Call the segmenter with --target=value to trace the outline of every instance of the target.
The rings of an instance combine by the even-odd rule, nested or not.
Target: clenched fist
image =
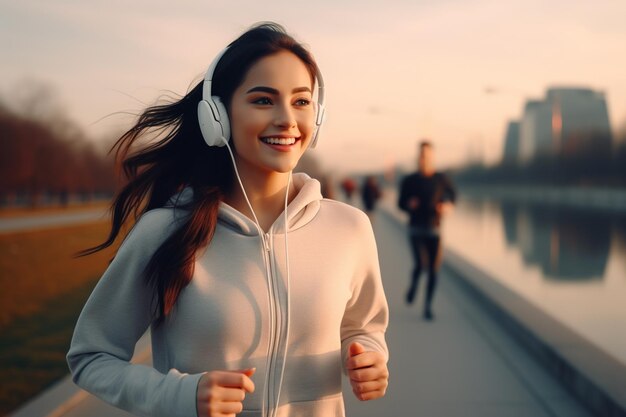
[[[366,351],[360,343],[354,341],[349,348],[349,357],[347,361],[346,366],[354,394],[359,400],[364,401],[380,398],[384,396],[388,385],[388,380],[389,374],[384,356],[380,352]]]
[[[201,378],[198,385],[197,396],[197,411],[198,417],[233,417],[243,410],[243,403],[246,393],[254,393],[255,386],[250,378],[254,373],[256,369],[252,368],[238,371],[214,371],[205,373]]]

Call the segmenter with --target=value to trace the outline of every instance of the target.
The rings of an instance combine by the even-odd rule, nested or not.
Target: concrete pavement
[[[362,417],[385,416],[464,417],[552,417],[556,416],[579,417],[592,415],[520,347],[510,337],[456,282],[452,271],[444,266],[440,275],[439,286],[434,303],[435,320],[430,322],[422,320],[421,311],[426,279],[422,279],[417,305],[405,306],[404,298],[413,262],[403,228],[384,213],[378,212],[374,221],[383,278],[391,313],[387,338],[390,350],[390,385],[386,397],[378,401],[362,403],[354,399],[347,382],[344,389],[348,416]]]

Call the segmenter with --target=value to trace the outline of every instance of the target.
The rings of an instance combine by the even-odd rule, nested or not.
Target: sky
[[[547,88],[554,86],[581,86],[604,92],[608,103],[610,121],[614,130],[626,127],[626,2],[622,0],[583,1],[571,0],[393,0],[381,1],[355,0],[275,1],[271,2],[220,0],[202,1],[122,0],[27,0],[17,1],[0,0],[0,99],[11,106],[35,86],[46,86],[66,114],[97,141],[129,126],[136,114],[165,94],[184,94],[201,78],[216,54],[255,22],[271,20],[282,24],[295,38],[309,46],[322,71],[326,87],[326,118],[315,155],[324,168],[336,173],[385,169],[396,164],[412,168],[416,159],[416,143],[426,137],[435,144],[437,164],[442,168],[458,167],[473,158],[494,164],[501,156],[507,120],[520,118],[526,99],[543,97]]]

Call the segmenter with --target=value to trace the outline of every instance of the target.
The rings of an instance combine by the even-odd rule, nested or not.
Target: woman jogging
[[[112,208],[112,229],[106,242],[85,252],[90,253],[109,247],[130,219],[137,220],[91,295],[78,320],[67,359],[75,381],[80,386],[112,404],[140,416],[186,417],[247,416],[344,416],[341,370],[350,378],[355,395],[362,400],[381,398],[386,391],[388,353],[384,336],[388,320],[388,310],[380,275],[376,245],[367,215],[345,204],[322,198],[318,180],[291,172],[306,149],[315,145],[323,117],[324,86],[321,74],[310,53],[276,24],[265,23],[246,31],[215,58],[203,81],[177,102],[149,107],[115,145],[129,182],[118,194]],[[130,363],[136,342],[149,328],[151,332],[153,367]]]

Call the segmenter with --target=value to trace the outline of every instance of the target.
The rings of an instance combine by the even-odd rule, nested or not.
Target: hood
[[[287,216],[288,230],[293,231],[309,223],[315,216],[319,210],[322,197],[320,184],[318,180],[314,179],[303,173],[294,173],[292,177],[292,181],[297,193],[295,197],[287,206]],[[218,216],[219,222],[243,235],[258,235],[258,231],[254,221],[226,203],[222,202],[220,204]],[[284,213],[281,213],[271,228],[273,233],[284,233]]]
[[[292,231],[304,226],[312,220],[320,209],[320,203],[323,198],[321,192],[321,186],[318,180],[314,179],[303,173],[294,173],[292,176],[292,181],[297,193],[294,199],[288,204],[287,211],[287,216],[288,230]],[[258,235],[258,230],[254,221],[226,203],[221,202],[219,207],[218,216],[218,222],[227,227],[243,235]],[[166,206],[175,208],[190,202],[193,198],[193,188],[187,187],[170,198]],[[281,213],[272,226],[272,233],[284,233],[284,213]]]

